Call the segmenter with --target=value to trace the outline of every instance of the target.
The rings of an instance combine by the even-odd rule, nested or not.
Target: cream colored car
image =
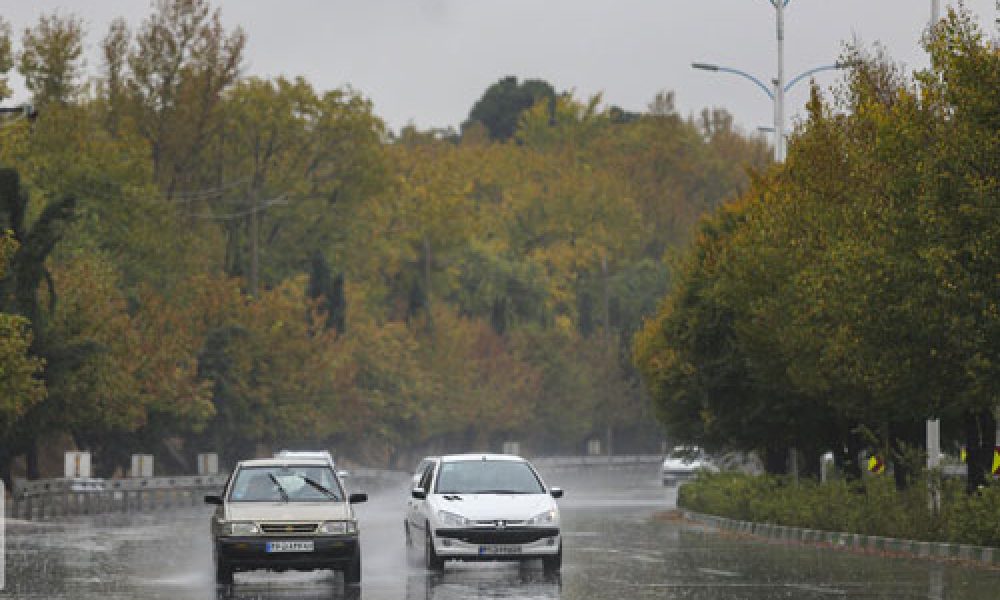
[[[240,461],[231,474],[221,496],[205,496],[205,502],[218,506],[211,520],[216,577],[218,584],[232,584],[234,572],[261,569],[280,571],[330,569],[343,572],[345,583],[359,583],[361,578],[361,554],[358,525],[351,505],[368,500],[365,493],[346,494],[340,480],[329,461],[322,459],[276,458]]]

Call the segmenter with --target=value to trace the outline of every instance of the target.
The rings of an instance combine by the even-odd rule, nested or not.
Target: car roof
[[[263,467],[289,465],[290,466],[330,466],[330,462],[325,459],[315,458],[277,458],[249,459],[238,462],[238,466],[245,467]]]
[[[314,451],[292,450],[284,449],[273,454],[273,458],[309,458],[322,459],[334,462],[332,454],[328,451],[322,450]]]
[[[468,453],[464,454],[457,454],[441,456],[440,458],[441,462],[456,462],[477,460],[492,461],[527,462],[521,457],[513,455],[484,453]]]

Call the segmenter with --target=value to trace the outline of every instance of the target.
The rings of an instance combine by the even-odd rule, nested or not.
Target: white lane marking
[[[739,577],[740,573],[732,571],[728,571],[708,568],[697,568],[698,571],[708,575],[713,575],[727,577]]]
[[[844,590],[822,586],[803,584],[786,584],[786,587],[817,593],[835,595],[846,596],[847,592]]]

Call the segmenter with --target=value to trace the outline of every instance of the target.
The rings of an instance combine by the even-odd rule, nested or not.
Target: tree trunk
[[[807,478],[815,480],[819,480],[821,476],[821,464],[822,452],[810,448],[801,450],[800,452],[802,459],[799,465],[799,473],[801,477]]]
[[[912,449],[923,447],[925,440],[925,420],[892,425],[892,449],[895,456],[893,460],[893,474],[897,490],[906,490],[912,482],[914,473],[913,468],[917,465],[909,464],[902,458]]]
[[[788,452],[787,447],[765,447],[764,465],[767,473],[773,475],[783,475],[787,473],[787,464]]]
[[[39,458],[38,448],[36,442],[33,442],[28,445],[26,452],[26,477],[29,479],[37,479],[40,477]]]
[[[978,410],[965,413],[964,424],[964,429],[967,453],[967,493],[972,494],[977,492],[981,486],[986,485],[991,475],[993,454],[996,443],[996,419],[992,409]]]
[[[845,478],[852,481],[856,481],[861,479],[863,471],[859,456],[863,448],[863,443],[859,435],[851,429],[847,431],[843,441],[844,446],[838,448],[834,455],[835,463],[839,471],[843,474]]]

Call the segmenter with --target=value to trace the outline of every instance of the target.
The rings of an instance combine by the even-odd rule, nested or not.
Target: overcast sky
[[[691,61],[712,62],[745,70],[768,82],[776,72],[774,7],[764,0],[216,0],[226,27],[242,26],[248,34],[246,73],[264,76],[303,75],[321,90],[349,85],[374,101],[375,111],[395,129],[410,122],[421,128],[457,126],[486,87],[505,75],[548,80],[558,90],[573,90],[579,99],[601,92],[606,103],[643,111],[658,91],[675,89],[680,110],[687,114],[708,106],[721,106],[733,112],[740,127],[751,130],[774,121],[772,103],[756,86],[735,76],[691,70]],[[927,64],[918,40],[930,16],[932,0],[790,0],[786,10],[786,73],[789,78],[807,69],[835,61],[846,40],[883,44],[894,58],[911,69]],[[135,30],[151,10],[148,0],[6,0],[1,13],[17,34],[41,15],[56,10],[81,16],[86,22],[88,65],[93,69],[100,63],[95,50],[111,19],[123,15]],[[996,35],[997,0],[965,0],[990,35]],[[789,114],[799,114],[808,91],[804,82],[789,93]],[[834,82],[834,74],[818,76],[824,86]],[[14,101],[25,99],[22,91]]]

